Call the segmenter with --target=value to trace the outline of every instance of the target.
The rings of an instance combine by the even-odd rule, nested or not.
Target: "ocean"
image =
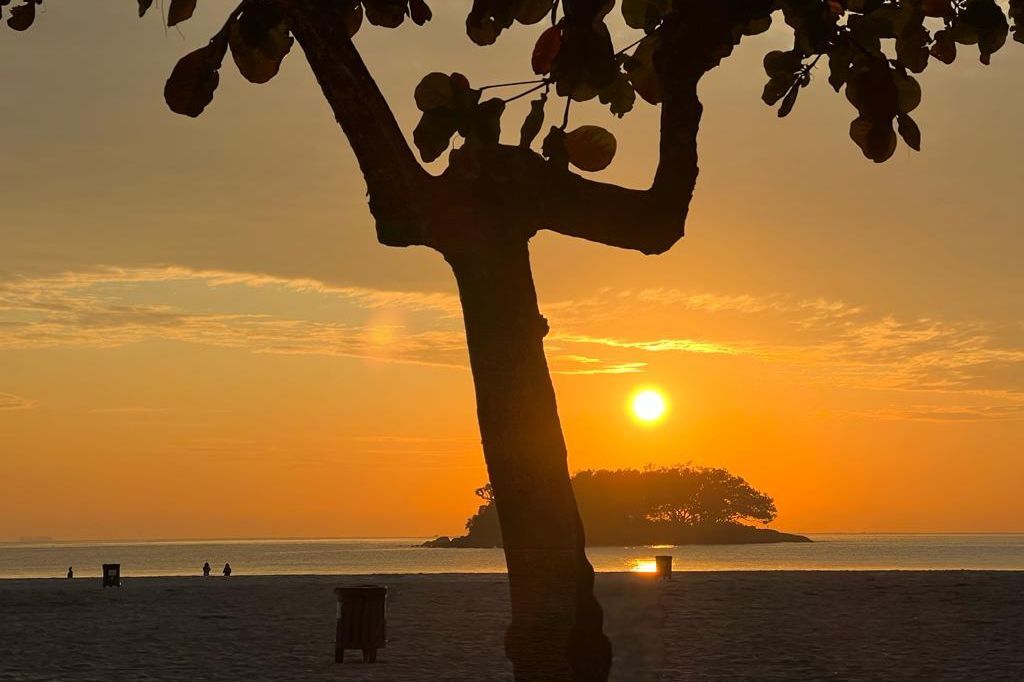
[[[76,577],[99,577],[102,563],[121,563],[123,577],[200,575],[203,563],[209,561],[216,576],[226,561],[237,575],[377,574],[382,573],[504,573],[504,557],[500,549],[431,549],[418,546],[425,538],[384,538],[374,539],[39,542],[0,543],[0,578],[30,578],[63,577],[69,565],[74,567]],[[814,543],[789,543],[760,545],[593,547],[587,551],[597,572],[646,570],[656,554],[672,554],[675,571],[763,570],[905,570],[938,569],[1024,570],[1024,534],[809,534]]]

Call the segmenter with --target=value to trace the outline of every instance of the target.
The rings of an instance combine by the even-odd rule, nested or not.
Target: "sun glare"
[[[641,391],[634,396],[631,405],[632,411],[635,418],[641,422],[648,423],[653,423],[659,421],[664,415],[666,411],[666,402],[662,394],[655,390],[649,389]]]
[[[642,573],[657,573],[657,565],[655,561],[645,560],[635,560],[630,568],[631,572]]]

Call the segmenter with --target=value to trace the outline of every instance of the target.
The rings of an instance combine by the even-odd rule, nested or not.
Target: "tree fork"
[[[600,682],[607,680],[611,662],[611,646],[602,631],[603,613],[593,594],[594,572],[585,554],[584,532],[570,483],[567,456],[543,345],[548,326],[539,309],[530,266],[527,238],[520,233],[491,235],[474,248],[446,254],[457,281],[463,309],[483,446],[501,527],[510,585],[513,619],[506,636],[506,654],[513,664],[517,682],[553,681]]]

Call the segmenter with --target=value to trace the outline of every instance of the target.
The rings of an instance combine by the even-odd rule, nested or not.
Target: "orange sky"
[[[211,35],[229,3],[207,2],[181,32],[164,30],[155,12],[141,22],[121,3],[55,3],[24,36],[0,29],[0,208],[0,539],[39,535],[69,538],[427,535],[456,533],[477,503],[471,491],[485,480],[454,283],[440,256],[422,249],[391,250],[376,244],[357,167],[299,52],[290,55],[273,83],[256,88],[226,66],[216,101],[198,121],[174,116],[163,105],[161,87],[175,60]],[[1018,488],[1024,477],[1024,282],[1019,200],[1024,49],[1010,44],[984,69],[966,48],[955,66],[933,65],[922,78],[924,152],[900,149],[890,163],[876,167],[846,138],[852,108],[819,77],[785,121],[760,102],[762,55],[788,40],[781,29],[749,41],[704,83],[701,174],[686,237],[671,253],[654,259],[544,233],[533,246],[538,289],[552,328],[548,347],[573,469],[687,462],[727,467],[775,497],[781,513],[775,527],[795,531],[1024,531]],[[463,9],[439,3],[427,28],[364,29],[356,40],[408,133],[416,123],[412,87],[429,70],[462,70],[476,85],[529,77],[528,53],[539,28],[519,28],[484,50],[462,37]],[[579,106],[573,121],[607,125],[619,138],[619,156],[601,177],[637,187],[650,181],[656,145],[656,109],[643,104],[620,122],[595,107]],[[641,386],[657,386],[670,398],[671,412],[658,427],[639,427],[629,417],[626,400]],[[516,138],[524,108],[511,105],[503,121],[509,139]]]

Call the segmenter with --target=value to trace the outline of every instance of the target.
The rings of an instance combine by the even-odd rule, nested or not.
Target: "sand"
[[[123,588],[102,590],[98,579],[0,581],[0,680],[486,680],[511,680],[511,671],[502,654],[502,638],[507,616],[507,589],[502,575],[345,576],[194,578],[126,578]],[[670,583],[635,574],[600,574],[597,583],[616,653],[614,681],[675,680],[1024,680],[1024,572],[942,572],[756,572],[678,573]],[[376,664],[333,664],[334,586],[367,582],[389,585],[389,643]]]

